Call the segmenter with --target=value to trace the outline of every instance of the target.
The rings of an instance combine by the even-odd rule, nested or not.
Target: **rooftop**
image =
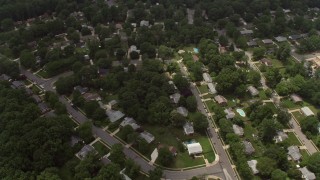
[[[111,123],[112,121],[112,123],[117,121],[126,115],[124,114],[120,111],[111,110],[107,110],[106,113],[106,114],[108,117],[110,121]]]
[[[181,106],[177,108],[177,112],[185,117],[189,116],[188,115],[188,110],[184,107]]]
[[[189,153],[189,155],[199,154],[203,152],[202,147],[200,144],[201,143],[194,143],[190,144],[187,144],[187,148]]]
[[[304,168],[299,168],[299,170],[302,174],[302,177],[306,179],[307,180],[315,180],[316,178],[315,174],[308,170],[307,167],[302,167]]]
[[[258,95],[259,93],[259,92],[254,86],[250,86],[247,88],[251,95],[254,96]]]
[[[145,139],[147,143],[152,143],[150,142],[154,141],[155,137],[151,134],[148,132],[145,131],[141,133],[140,134],[139,136],[144,139]]]
[[[296,161],[300,160],[302,156],[299,150],[298,146],[291,146],[289,147],[288,148],[288,155],[295,161]]]
[[[243,141],[243,142],[245,149],[245,153],[250,155],[251,154],[255,152],[255,150],[251,143],[252,142],[247,141]]]
[[[244,132],[243,128],[235,124],[233,124],[233,130],[236,135],[243,136]]]
[[[258,163],[257,160],[249,160],[251,161],[247,161],[247,163],[251,169],[253,173],[254,174],[260,173],[259,172],[256,167],[257,163]]]
[[[185,134],[188,135],[195,133],[194,132],[194,128],[192,124],[193,123],[187,122],[186,122],[183,127],[184,131]]]
[[[306,107],[301,108],[302,113],[306,116],[313,116],[314,114],[310,108],[305,106]]]

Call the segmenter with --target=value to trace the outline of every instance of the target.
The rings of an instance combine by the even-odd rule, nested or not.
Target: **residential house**
[[[170,98],[175,104],[179,104],[178,103],[181,97],[181,94],[180,93],[176,93],[171,95],[170,94]]]
[[[20,81],[13,81],[12,83],[12,87],[15,89],[22,88],[25,86],[24,82]]]
[[[11,77],[5,74],[2,74],[0,77],[0,81],[9,81],[10,82],[12,80]]]
[[[36,95],[32,95],[32,97],[36,103],[38,103],[42,102],[42,98],[41,100],[40,96]]]
[[[155,137],[151,134],[149,132],[143,131],[145,132],[141,132],[139,136],[145,140],[147,140],[145,141],[149,144],[154,141]]]
[[[212,79],[210,75],[207,73],[203,73],[203,77],[204,81],[208,83],[212,83]]]
[[[187,135],[193,135],[194,133],[194,128],[192,123],[188,122],[186,122],[183,127],[184,133]]]
[[[184,107],[181,106],[177,108],[177,112],[183,116],[186,117],[188,116],[188,110]]]
[[[314,116],[315,115],[310,108],[305,106],[306,107],[301,108],[302,113],[307,117],[310,116]]]
[[[83,159],[91,152],[95,154],[98,152],[94,149],[94,147],[90,145],[85,145],[76,155],[78,158]]]
[[[299,161],[300,160],[302,156],[298,147],[299,146],[291,146],[287,148],[288,150],[288,154],[291,158],[291,159],[295,161]]]
[[[247,29],[240,31],[240,34],[243,35],[252,35],[253,34],[253,30],[248,30]]]
[[[243,136],[244,135],[244,131],[243,128],[235,124],[233,124],[233,130],[235,134],[239,136]]]
[[[283,141],[287,139],[288,137],[288,136],[285,132],[281,131],[278,131],[276,136],[274,138],[275,142],[278,143]]]
[[[101,98],[99,94],[95,93],[87,93],[83,94],[84,99],[87,101],[101,101]]]
[[[262,64],[263,64],[269,67],[272,66],[272,61],[270,59],[264,58],[260,60]]]
[[[283,36],[279,36],[275,37],[275,40],[278,42],[283,42],[287,41],[287,38]]]
[[[137,124],[135,120],[133,118],[129,117],[125,117],[123,121],[121,122],[120,127],[123,127],[128,125],[132,127],[134,131],[135,130],[136,131],[141,128],[141,126]]]
[[[263,39],[262,41],[265,45],[269,45],[273,44],[273,41],[270,39]]]
[[[254,47],[258,46],[257,42],[253,40],[252,40],[248,42],[247,43],[248,47]]]
[[[248,155],[250,155],[254,153],[255,151],[254,147],[253,146],[251,143],[252,142],[247,141],[243,141],[244,147],[245,149],[245,153]]]
[[[26,94],[29,96],[33,94],[33,91],[31,89],[27,88],[25,88]]]
[[[315,174],[308,170],[307,167],[302,167],[304,168],[299,168],[300,173],[301,171],[302,177],[303,179],[310,180],[315,180],[316,178]]]
[[[260,172],[256,169],[258,168],[256,167],[258,162],[256,161],[258,160],[249,160],[251,161],[247,161],[248,166],[250,167],[253,173],[253,174],[257,174]]]
[[[294,103],[299,103],[303,102],[303,100],[300,96],[296,94],[292,94],[291,96],[290,94],[290,97]]]
[[[42,102],[43,103],[39,103],[38,106],[41,112],[41,114],[45,114],[46,112],[50,111],[50,109],[46,103]]]
[[[193,59],[193,61],[196,61],[194,62],[199,61],[199,57],[196,55],[192,55]]]
[[[79,91],[81,94],[82,95],[88,92],[89,89],[86,87],[79,86],[75,86],[74,89],[75,91]]]
[[[257,96],[259,93],[259,92],[254,86],[250,86],[247,88],[251,95],[253,96]]]
[[[143,20],[141,21],[140,22],[140,27],[144,26],[149,27],[150,23],[149,25],[149,21]]]
[[[215,101],[220,105],[224,106],[227,105],[227,101],[223,96],[219,95],[218,95],[214,97]]]
[[[201,147],[200,143],[190,143],[192,144],[187,144],[187,147],[189,155],[194,155],[201,154],[203,152],[202,145]]]
[[[212,83],[208,83],[207,85],[211,94],[216,94],[217,92],[217,91],[214,84]]]
[[[106,111],[106,115],[107,115],[110,121],[111,123],[112,121],[112,123],[117,121],[125,116],[125,114],[120,111],[110,110],[112,109]]]
[[[290,34],[289,39],[294,41],[305,37],[307,36],[303,34],[293,34],[295,35],[291,35]]]
[[[228,108],[223,111],[226,113],[226,117],[227,119],[231,119],[235,117],[235,113],[233,112],[231,108]]]

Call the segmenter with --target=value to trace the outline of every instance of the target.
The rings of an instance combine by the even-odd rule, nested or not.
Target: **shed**
[[[301,108],[301,110],[304,115],[308,117],[309,116],[314,116],[315,115],[310,108],[305,106],[306,107]]]
[[[150,144],[150,143],[154,141],[155,137],[151,134],[149,132],[143,131],[145,132],[141,132],[139,136],[145,140],[146,140],[146,142]]]
[[[194,134],[194,128],[192,123],[188,122],[186,122],[183,127],[184,132],[186,135],[190,135]]]
[[[208,83],[212,83],[212,79],[210,75],[207,73],[203,73],[203,77],[204,81]]]
[[[248,166],[250,167],[253,173],[254,174],[260,173],[259,172],[256,167],[258,162],[256,161],[258,160],[249,160],[251,161],[247,161]]]
[[[187,144],[187,148],[189,153],[189,155],[193,155],[200,154],[203,152],[202,147],[200,144],[201,143],[190,143],[192,144]]]
[[[188,110],[184,107],[181,106],[177,108],[177,112],[183,116],[186,117],[188,116]]]
[[[302,156],[299,150],[298,146],[291,146],[289,147],[288,148],[288,155],[293,159],[291,160],[298,161],[300,160]]]
[[[74,89],[74,90],[79,91],[82,95],[86,93],[86,91],[87,93],[89,89],[86,87],[79,86],[75,86]]]
[[[308,170],[307,167],[302,167],[304,168],[299,168],[299,170],[302,174],[302,178],[306,179],[307,180],[315,180],[316,178],[315,174]]]
[[[253,96],[257,96],[259,93],[259,92],[254,86],[250,86],[247,88],[251,95]]]
[[[235,124],[233,124],[233,130],[235,134],[239,136],[243,136],[244,135],[244,131],[243,128]]]

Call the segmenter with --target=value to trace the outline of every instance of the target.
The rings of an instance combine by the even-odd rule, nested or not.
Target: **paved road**
[[[212,126],[211,127],[212,122],[210,122],[211,120],[211,116],[208,120],[210,125],[208,129],[208,133],[210,137],[211,142],[214,144],[215,149],[217,152],[219,156],[219,160],[220,160],[219,164],[223,170],[225,177],[225,179],[238,179],[234,170],[233,170],[231,162],[230,162],[226,152],[223,148],[223,145],[221,141],[218,137],[219,137],[218,133],[214,130]],[[202,101],[198,91],[196,87],[191,83],[190,86],[190,88],[197,101],[198,107],[201,113],[208,117],[208,115],[205,110],[204,105]],[[178,63],[181,71],[183,75],[188,76],[188,73],[183,66],[182,63]]]
[[[210,175],[214,175],[223,179],[226,179],[223,172],[223,168],[221,168],[220,164],[216,164],[216,165],[208,167],[203,167],[195,169],[182,171],[174,171],[164,170],[163,173],[165,178],[170,179],[177,180],[190,179],[194,176]],[[60,77],[67,76],[73,73],[72,72],[68,72],[47,80],[40,78],[26,70],[22,69],[21,73],[25,75],[26,77],[39,85],[43,85],[44,90],[56,92],[53,87],[53,83]],[[133,159],[141,168],[141,170],[147,173],[150,170],[154,169],[155,167],[151,165],[145,160],[137,154],[132,150],[124,147],[124,152],[127,157]],[[68,101],[64,96],[60,96],[59,99],[63,104],[65,104],[68,112],[77,122],[81,124],[89,120],[88,118],[78,111],[74,109]],[[100,128],[93,126],[92,131],[95,136],[101,138],[101,140],[110,145],[116,144],[121,142],[104,131]]]

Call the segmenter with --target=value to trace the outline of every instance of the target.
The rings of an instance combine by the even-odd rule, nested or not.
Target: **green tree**
[[[173,49],[170,48],[166,46],[162,45],[159,47],[158,54],[159,54],[158,56],[164,60],[165,60],[172,57],[173,55]]]
[[[119,165],[112,163],[111,163],[107,165],[102,167],[99,171],[96,177],[93,178],[93,180],[103,180],[108,179],[117,180],[121,180],[123,179],[121,175],[120,174],[121,169],[120,169]]]
[[[171,153],[167,147],[166,147],[159,149],[159,153],[158,158],[159,163],[164,166],[168,166],[172,164],[174,160],[173,154]]]
[[[314,135],[318,133],[317,124],[318,126],[319,122],[316,117],[310,116],[312,117],[307,117],[303,119],[300,123],[302,131],[305,132],[309,132]]]
[[[315,153],[308,157],[307,162],[307,166],[310,171],[315,173],[317,177],[320,175],[320,152],[316,152],[318,153]]]
[[[163,173],[162,169],[161,169],[158,167],[157,166],[154,170],[150,170],[149,173],[149,180],[160,180],[162,177]]]
[[[131,159],[127,159],[125,163],[125,174],[129,176],[129,177],[133,179],[138,177],[140,172],[140,166],[139,166],[134,162],[135,161]]]
[[[92,139],[92,123],[89,121],[88,121],[84,123],[79,126],[76,130],[77,134],[78,132],[79,137],[83,139],[86,143],[89,143]]]
[[[125,164],[125,155],[123,151],[123,146],[120,144],[115,144],[111,147],[109,159],[114,163],[119,165],[122,166]]]
[[[197,102],[195,97],[193,96],[189,96],[188,98],[187,96],[186,103],[186,107],[189,111],[194,112],[196,111],[197,107]]]
[[[182,115],[176,111],[174,111],[170,113],[171,117],[170,119],[173,125],[173,126],[177,127],[181,127],[185,124],[186,120],[186,118]]]
[[[197,111],[194,115],[193,123],[194,127],[195,130],[200,133],[205,133],[205,131],[208,126],[209,125],[206,117],[202,114],[198,112]]]
[[[263,58],[266,52],[266,49],[262,47],[258,47],[260,48],[254,48],[253,51],[253,57],[255,60],[259,60]]]
[[[287,178],[287,173],[279,169],[277,169],[273,171],[271,175],[271,179],[274,180],[286,180]]]
[[[20,61],[21,65],[25,67],[26,68],[30,68],[34,69],[36,66],[36,60],[33,54],[34,53],[29,52],[31,51],[25,50],[23,52],[22,50],[20,57]]]
[[[262,176],[265,177],[270,177],[272,172],[277,168],[275,160],[271,159],[267,157],[261,157],[258,162],[257,164],[257,168]]]

